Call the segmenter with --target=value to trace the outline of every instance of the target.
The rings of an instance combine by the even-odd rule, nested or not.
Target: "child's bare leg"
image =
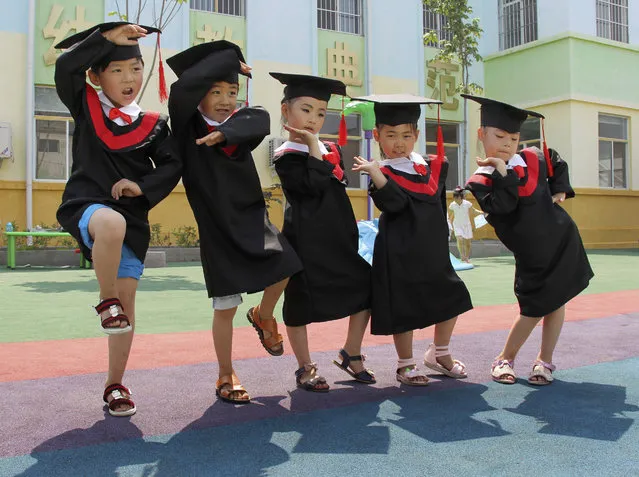
[[[471,248],[472,240],[470,239],[463,239],[465,248],[465,256],[467,261],[471,260],[470,259],[471,252]]]
[[[537,358],[548,363],[552,363],[553,354],[558,341],[565,317],[565,306],[563,306],[547,315],[544,319],[542,331],[541,349]]]
[[[260,315],[264,318],[268,318],[273,317],[274,309],[288,283],[289,279],[287,278],[277,283],[269,286],[264,290],[259,309],[260,311]]]
[[[461,237],[456,234],[456,241],[460,260],[463,261],[465,260],[465,254],[464,256],[465,251],[464,247],[463,240]]]
[[[448,347],[458,316],[453,318],[436,324],[434,332],[434,339],[433,341],[436,347]],[[437,357],[437,362],[449,370],[453,368],[454,364],[453,357],[449,354],[441,357]]]
[[[343,348],[349,355],[354,356],[361,355],[361,347],[364,335],[366,331],[370,315],[370,310],[364,310],[350,316],[349,321],[349,326],[346,341]],[[362,361],[351,361],[350,368],[356,373],[363,371],[365,367]]]
[[[496,358],[496,360],[506,360],[511,361],[515,359],[519,351],[535,327],[543,317],[530,317],[519,315],[512,326],[503,349]],[[510,376],[509,381],[515,382],[514,378]]]
[[[125,312],[129,319],[132,329],[129,333],[114,335],[109,335],[108,339],[109,359],[109,368],[105,387],[118,383],[122,384],[131,348],[134,335],[135,323],[135,300],[138,284],[138,280],[131,278],[119,278],[117,281],[117,295],[121,302]],[[114,411],[121,411],[128,410],[131,406],[125,404],[121,404],[115,407]],[[110,402],[111,395],[107,398]]]
[[[237,307],[222,310],[214,309],[212,331],[215,352],[218,361],[219,371],[219,377],[233,374],[232,357],[233,323],[233,319],[236,313]]]
[[[312,363],[308,342],[307,326],[287,326],[286,329],[290,344],[298,363],[298,367],[301,368],[308,364]],[[305,371],[300,379],[302,383],[314,377],[309,371]],[[330,387],[327,383],[318,383],[316,387],[319,389],[325,389]]]

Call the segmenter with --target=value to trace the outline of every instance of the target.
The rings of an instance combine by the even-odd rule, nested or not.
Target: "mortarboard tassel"
[[[554,167],[553,167],[548,147],[546,142],[544,124],[544,120],[542,117],[541,120],[542,135],[543,143],[543,151],[547,167],[548,177],[554,177]]]
[[[250,79],[247,75],[246,80],[246,91],[245,106],[248,107],[249,105],[249,83]]]
[[[440,105],[438,105],[438,117],[437,122],[438,120],[437,135],[437,159],[443,161],[445,157],[445,152],[443,134],[440,121]]]
[[[338,145],[343,146],[347,144],[347,127],[343,110],[344,110],[344,97],[342,97],[342,110],[340,122],[339,126]]]
[[[165,76],[160,44],[160,32],[157,35],[157,48],[159,56],[159,65],[158,69],[159,79],[159,98],[162,103],[166,102],[168,98],[168,94]]]

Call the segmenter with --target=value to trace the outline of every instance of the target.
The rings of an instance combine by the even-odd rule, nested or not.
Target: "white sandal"
[[[435,371],[455,379],[463,379],[468,377],[464,363],[457,360],[453,360],[453,366],[450,370],[437,362],[437,358],[450,355],[449,346],[437,346],[433,343],[431,343],[424,357],[424,365],[429,368]]]
[[[528,383],[532,385],[541,386],[547,385],[551,384],[554,379],[552,374],[555,370],[556,366],[551,363],[548,363],[541,360],[536,360],[533,364],[532,371],[528,379]],[[535,377],[544,379],[540,380],[538,379],[534,380],[530,379]]]
[[[407,359],[399,359],[397,363],[396,380],[402,384],[410,386],[425,386],[429,384],[429,380],[425,373],[417,368],[415,360],[412,358]],[[415,378],[422,378],[425,380],[417,381]],[[404,370],[403,374],[399,371]]]
[[[517,379],[516,375],[514,371],[514,360],[508,360],[502,359],[500,360],[495,360],[492,364],[491,370],[491,374],[493,381],[503,384],[514,384]]]

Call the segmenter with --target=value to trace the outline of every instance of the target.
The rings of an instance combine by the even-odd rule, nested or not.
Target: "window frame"
[[[461,138],[460,134],[461,134],[462,123],[453,121],[439,121],[443,125],[450,125],[455,126],[457,130],[456,133],[458,143],[452,143],[444,142],[444,148],[455,148],[457,151],[457,162],[456,166],[457,170],[457,175],[454,188],[446,187],[446,190],[452,190],[457,186],[465,183],[466,178],[463,176],[462,163],[463,159],[461,156],[461,145],[459,142]],[[428,154],[428,148],[431,147],[437,148],[436,136],[434,141],[427,138],[425,145],[427,149],[426,153]],[[426,119],[425,128],[428,128],[429,125],[437,127],[437,119]],[[446,179],[447,183],[450,178],[449,176]]]
[[[364,142],[365,139],[361,132],[361,114],[352,114],[346,117],[358,117],[360,135],[347,135],[347,141],[355,141],[359,142],[359,156],[363,154],[362,150],[365,147]],[[359,183],[357,187],[354,187],[350,181],[347,189],[358,190],[367,189],[368,185],[366,174],[359,173]],[[339,134],[326,134],[320,132],[318,136],[320,140],[327,140],[337,144],[339,138]],[[341,117],[341,110],[327,110],[327,116],[334,114],[339,118]],[[344,157],[341,158],[345,163],[345,167],[348,168]],[[344,171],[346,175],[348,171]]]
[[[221,15],[226,15],[236,17],[245,17],[246,7],[246,0],[189,0],[189,10],[209,13],[213,13]],[[221,2],[228,2],[231,1],[237,1],[239,6],[240,13],[238,14],[223,12],[220,11],[220,6],[219,6]],[[209,1],[213,6],[214,10],[193,7],[193,3],[197,1],[200,2],[207,2],[208,5]]]
[[[499,42],[499,49],[501,51],[517,47],[538,40],[538,26],[539,20],[537,0],[499,0],[498,4]],[[506,14],[505,10],[517,5],[520,8],[516,16],[511,13]],[[512,25],[506,29],[506,23],[514,19],[518,19],[518,26]]]
[[[629,149],[629,117],[612,114],[598,113],[598,129],[600,124],[602,117],[606,117],[619,118],[623,120],[625,131],[624,130],[625,139],[600,136],[598,130],[597,140],[598,187],[602,189],[617,190],[629,190],[629,173],[628,169]],[[608,172],[610,175],[610,185],[601,185],[601,161],[600,148],[602,143],[609,143],[611,152]],[[615,160],[614,153],[616,144],[624,144],[623,166],[622,170],[623,176],[623,186],[615,186]]]
[[[426,46],[431,47],[438,48],[441,41],[451,41],[453,36],[453,32],[446,27],[448,21],[447,16],[433,12],[425,5],[423,5],[423,12],[422,18],[423,36],[432,31],[435,31],[437,35],[438,43],[439,44],[427,43]],[[435,28],[431,28],[427,26],[427,18],[432,19],[435,26]]]
[[[36,113],[34,116],[34,129],[35,133],[34,142],[34,149],[35,153],[32,159],[34,163],[33,166],[33,180],[37,182],[58,183],[65,183],[69,180],[72,163],[72,148],[73,134],[69,135],[70,128],[70,124],[74,122],[73,117],[56,114],[49,115]],[[67,140],[65,146],[65,179],[41,178],[38,177],[38,153],[39,155],[38,143],[40,139],[37,128],[37,121],[61,121],[65,122],[65,132]]]
[[[596,33],[597,37],[628,44],[629,42],[629,11],[628,0],[595,0],[596,14]],[[621,16],[617,20],[613,19],[615,8]],[[601,16],[605,11],[607,18]]]
[[[355,14],[344,11],[340,7],[344,1],[350,1],[348,0],[331,0],[335,2],[335,10],[324,7],[320,5],[321,0],[317,0],[316,4],[317,20],[317,28],[321,30],[331,31],[360,36],[364,36],[364,4],[363,0],[353,0],[357,3],[360,14]],[[342,26],[345,16],[351,17],[356,19],[356,32],[348,31],[344,30]],[[322,26],[322,15],[327,16],[334,13],[335,17],[335,29]]]

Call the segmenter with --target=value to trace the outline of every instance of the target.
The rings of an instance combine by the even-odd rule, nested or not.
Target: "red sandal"
[[[119,383],[108,385],[104,391],[103,398],[104,402],[108,404],[109,412],[112,416],[119,417],[123,417],[130,416],[136,413],[136,407],[134,403],[130,398],[132,393],[128,388]],[[115,410],[115,408],[120,405],[126,405],[131,407],[125,410]],[[108,398],[109,396],[113,397],[109,402]]]
[[[96,311],[101,320],[101,327],[103,332],[110,335],[127,333],[133,330],[132,329],[128,316],[124,314],[124,309],[119,299],[117,298],[108,298],[101,301],[95,308]],[[120,325],[116,326],[111,326],[116,321],[120,321]],[[123,322],[127,323],[125,327],[121,326]]]

